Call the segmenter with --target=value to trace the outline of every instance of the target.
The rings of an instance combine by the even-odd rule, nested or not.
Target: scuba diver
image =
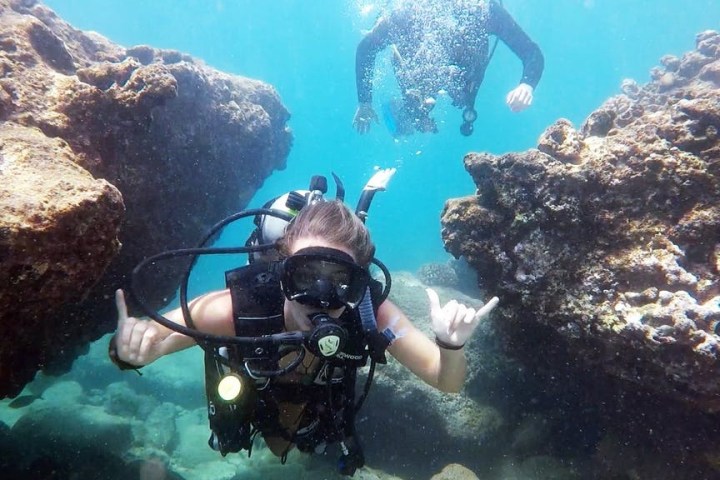
[[[522,111],[532,103],[534,90],[540,80],[544,67],[544,59],[540,49],[519,26],[500,3],[492,0],[437,0],[420,2],[407,1],[378,20],[373,29],[362,38],[356,51],[356,78],[358,105],[352,124],[361,135],[368,132],[373,121],[377,122],[378,118],[372,106],[372,91],[375,59],[379,52],[390,45],[392,52],[392,62],[403,99],[394,99],[382,106],[382,112],[386,125],[396,137],[419,132],[437,132],[436,122],[430,116],[439,93],[446,92],[452,100],[453,106],[463,109],[462,116],[461,135],[468,136],[474,132],[473,124],[476,119],[475,100],[498,41],[502,40],[523,62],[523,71],[519,85],[507,94],[506,103],[513,112]],[[489,48],[489,34],[496,37],[495,43]]]
[[[386,351],[428,384],[445,392],[459,392],[467,375],[464,346],[479,323],[498,303],[497,296],[476,311],[453,300],[441,306],[436,292],[428,288],[434,342],[418,330],[396,305],[387,299],[391,278],[383,264],[374,258],[375,248],[364,222],[373,194],[384,189],[395,169],[378,171],[365,187],[354,212],[343,203],[344,191],[338,182],[337,199],[324,199],[327,183],[324,177],[314,177],[309,190],[291,192],[267,203],[266,208],[241,212],[214,227],[198,248],[166,252],[144,260],[133,270],[132,295],[152,320],[139,319],[128,314],[123,290],[117,290],[118,329],[110,342],[109,356],[122,369],[137,369],[171,353],[199,344],[205,352],[206,388],[211,436],[208,444],[222,454],[247,450],[250,455],[255,437],[260,432],[270,450],[284,462],[293,446],[304,452],[324,453],[326,445],[338,443],[342,452],[338,466],[340,473],[350,475],[365,464],[362,447],[355,431],[355,417],[369,391],[376,363],[386,363]],[[158,261],[176,256],[241,252],[250,254],[249,263],[225,273],[227,288],[187,301],[188,270],[180,289],[181,307],[161,315],[148,306],[136,283],[137,272]],[[243,248],[204,248],[204,244],[225,224],[246,216],[254,216],[257,228]],[[356,392],[357,370],[371,360],[363,392]],[[385,278],[383,283],[369,273],[371,264],[380,267]]]

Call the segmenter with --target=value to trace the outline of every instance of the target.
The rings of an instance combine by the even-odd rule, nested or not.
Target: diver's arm
[[[369,33],[364,36],[359,43],[356,52],[356,83],[358,102],[360,104],[372,104],[372,88],[375,60],[378,53],[389,44],[390,38],[390,24],[391,20],[388,18],[381,18]]]
[[[154,321],[135,318],[128,315],[123,291],[119,289],[116,293],[116,304],[118,312],[118,328],[111,342],[111,350],[120,362],[132,366],[141,366],[149,364],[163,356],[195,345],[195,340],[166,327]],[[228,290],[212,292],[197,298],[188,304],[196,328],[202,332],[220,335],[234,335],[231,298]],[[179,308],[163,314],[166,319],[185,327],[182,312]]]
[[[509,13],[497,2],[489,2],[489,8],[488,23],[487,30],[489,34],[494,34],[508,46],[523,63],[523,72],[522,77],[519,83],[528,85],[534,89],[540,81],[544,68],[544,57],[538,45],[534,42],[529,37],[515,21]]]
[[[466,376],[466,361],[465,354],[463,349],[450,350],[441,348],[413,325],[398,307],[389,301],[385,301],[378,309],[378,326],[381,331],[392,324],[392,328],[396,333],[401,332],[400,336],[388,348],[388,352],[421,379],[435,388],[448,393],[457,393],[462,389]]]

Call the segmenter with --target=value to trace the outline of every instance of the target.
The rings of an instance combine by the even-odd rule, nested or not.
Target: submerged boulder
[[[477,195],[448,201],[442,217],[445,246],[455,255],[465,257],[490,287],[506,300],[501,315],[512,322],[538,322],[553,328],[581,358],[622,379],[708,411],[720,411],[720,369],[717,328],[720,317],[720,165],[718,158],[720,142],[714,132],[720,125],[719,85],[700,74],[720,65],[720,56],[696,58],[700,51],[688,55],[705,67],[692,69],[696,76],[675,78],[672,90],[654,81],[636,91],[632,97],[624,95],[611,99],[577,132],[565,120],[552,127],[540,138],[540,150],[502,155],[469,154],[464,161],[477,186]],[[624,120],[601,129],[587,126],[599,117]],[[702,34],[698,42],[720,42],[720,34]]]
[[[681,57],[665,57],[648,85],[625,81],[622,94],[608,100],[578,129],[561,119],[541,136],[537,150],[500,155],[468,154],[464,162],[477,187],[476,195],[448,200],[442,215],[442,234],[446,248],[457,257],[464,257],[483,280],[483,286],[502,299],[495,318],[510,350],[534,369],[546,369],[548,384],[583,385],[585,400],[612,428],[632,430],[638,441],[665,442],[665,448],[676,451],[687,449],[694,460],[675,454],[667,464],[691,463],[718,440],[712,426],[720,409],[720,182],[720,34],[706,31],[697,36],[697,49]],[[681,414],[686,419],[684,428],[667,420]]]
[[[46,7],[32,0],[0,0],[0,225],[0,397],[16,395],[38,370],[63,372],[88,343],[113,329],[113,289],[127,286],[128,274],[139,260],[165,249],[193,246],[209,226],[221,218],[244,207],[272,170],[284,168],[293,137],[286,123],[290,116],[273,88],[263,82],[221,73],[180,52],[143,46],[124,48],[97,34],[75,30]],[[156,266],[145,294],[157,308],[171,298],[187,263],[173,262]]]

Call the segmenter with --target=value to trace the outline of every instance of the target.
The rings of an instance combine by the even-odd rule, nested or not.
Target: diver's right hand
[[[377,115],[373,109],[371,104],[367,103],[360,103],[356,111],[353,121],[353,126],[360,134],[364,134],[369,131],[372,121],[378,124],[378,119]]]
[[[517,87],[508,93],[506,98],[506,102],[512,112],[519,112],[524,110],[532,104],[534,88],[530,85],[525,83],[520,83]]]
[[[122,361],[135,366],[144,366],[156,360],[164,354],[162,339],[156,323],[128,316],[123,289],[118,289],[115,296],[118,315],[118,324],[115,336],[115,344],[117,357]]]

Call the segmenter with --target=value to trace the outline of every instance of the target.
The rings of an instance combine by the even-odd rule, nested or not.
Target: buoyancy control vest
[[[392,341],[392,331],[379,332],[365,329],[358,309],[345,311],[339,320],[348,331],[349,340],[338,354],[328,359],[321,359],[315,370],[298,382],[285,382],[286,376],[264,376],[256,372],[279,371],[282,357],[288,353],[280,347],[256,346],[250,344],[219,347],[214,353],[205,355],[206,388],[211,436],[208,444],[223,455],[244,450],[251,454],[253,439],[257,433],[281,437],[296,445],[302,451],[308,452],[319,449],[322,445],[339,442],[343,451],[340,468],[341,472],[351,474],[364,463],[361,446],[355,435],[355,416],[369,390],[375,363],[385,363],[385,349]],[[257,262],[226,272],[226,285],[231,295],[236,336],[255,337],[280,333],[284,328],[283,306],[284,300],[278,272],[273,262]],[[297,431],[291,432],[281,426],[278,419],[280,404],[286,402],[306,405]],[[238,376],[243,386],[243,393],[231,402],[222,399],[217,390],[222,378],[230,373]],[[357,369],[366,365],[369,357],[373,360],[364,391],[358,400],[356,393]],[[372,279],[369,290],[374,315],[377,311],[383,288],[380,282]]]

